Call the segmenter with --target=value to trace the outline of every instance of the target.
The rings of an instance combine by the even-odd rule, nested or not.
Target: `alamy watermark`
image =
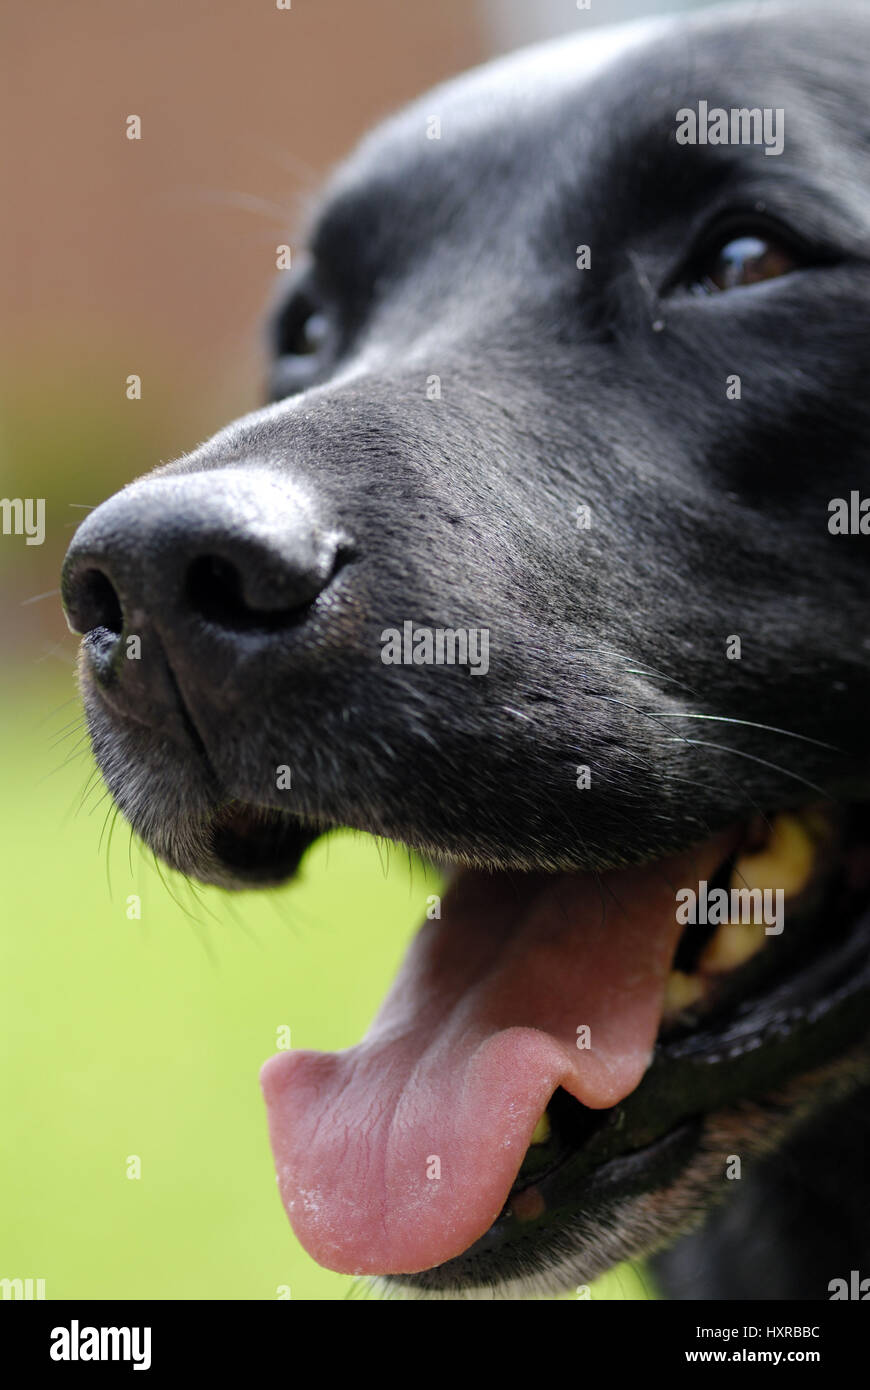
[[[148,1370],[151,1366],[151,1327],[125,1326],[81,1326],[78,1319],[73,1319],[69,1326],[58,1325],[52,1329],[49,1356],[54,1361],[118,1361],[131,1362],[133,1371]]]
[[[851,490],[848,497],[834,497],[828,503],[828,531],[833,535],[870,535],[870,497],[863,497],[858,490]]]
[[[445,665],[468,666],[472,675],[486,675],[489,668],[489,628],[440,628],[416,627],[412,620],[405,620],[400,628],[386,628],[380,633],[381,661],[385,664],[420,665]]]
[[[676,920],[680,925],[765,924],[765,935],[780,935],[784,925],[784,890],[767,888],[709,888],[707,880],[701,880],[696,888],[681,888],[676,893]]]
[[[678,145],[763,145],[765,156],[782,154],[784,146],[784,108],[732,108],[710,107],[707,101],[700,100],[696,109],[682,108],[676,112],[676,140]]]
[[[7,498],[3,497],[0,501],[0,515],[3,535],[25,535],[27,545],[42,545],[45,538],[45,498]]]
[[[45,1299],[46,1295],[45,1291],[46,1283],[44,1278],[25,1277],[27,1278],[0,1278],[0,1299],[4,1300],[35,1301]]]

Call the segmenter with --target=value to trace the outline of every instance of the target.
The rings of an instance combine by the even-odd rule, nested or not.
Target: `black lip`
[[[262,887],[278,885],[294,874],[305,852],[321,832],[291,813],[241,802],[227,802],[215,815],[209,831],[209,847],[213,855],[241,886]]]
[[[500,1216],[487,1232],[463,1254],[432,1269],[411,1276],[392,1276],[390,1281],[423,1292],[458,1293],[471,1288],[502,1283],[508,1273],[520,1272],[505,1268],[519,1254],[526,1274],[532,1261],[543,1267],[556,1263],[563,1253],[563,1233],[577,1199],[574,1187],[572,1202],[554,1203],[537,1219],[520,1223],[512,1214]],[[643,1147],[614,1157],[591,1172],[582,1189],[583,1220],[591,1223],[605,1216],[615,1202],[668,1184],[676,1179],[695,1153],[701,1133],[701,1120],[693,1117]],[[564,1187],[571,1181],[568,1173],[562,1171],[559,1186]],[[547,1195],[551,1201],[556,1197],[555,1184],[550,1182]]]
[[[175,764],[175,778],[202,802],[195,818],[200,851],[178,863],[163,844],[157,852],[174,868],[230,890],[276,887],[295,875],[304,852],[329,826],[316,825],[294,813],[236,796],[225,789],[168,661],[162,663],[163,699],[160,709],[131,710],[126,700],[118,700],[113,686],[105,687],[91,672],[92,654],[87,645],[92,635],[85,642],[85,661],[81,674],[87,717],[95,749],[105,742],[107,728],[137,740],[127,759],[147,763],[147,746],[143,748],[142,740],[169,739],[180,755]],[[149,844],[133,805],[125,808],[133,826]],[[183,840],[190,851],[192,823],[186,825]],[[121,792],[110,783],[110,791],[122,803]],[[164,823],[171,828],[173,817],[164,817]]]

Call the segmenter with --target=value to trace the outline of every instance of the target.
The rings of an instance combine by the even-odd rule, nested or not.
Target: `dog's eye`
[[[290,351],[295,355],[310,355],[319,353],[325,345],[329,337],[329,323],[325,314],[315,310],[308,315],[297,331],[295,342]]]
[[[729,237],[700,259],[690,278],[690,286],[695,293],[710,294],[749,286],[786,275],[799,268],[801,262],[796,253],[783,242],[767,236],[754,234]]]
[[[307,301],[293,306],[283,315],[278,325],[276,348],[278,356],[304,357],[316,355],[323,351],[330,338],[330,325],[326,314],[318,307]]]
[[[321,378],[326,366],[334,357],[336,346],[335,326],[330,316],[314,296],[299,292],[284,306],[272,325],[272,362],[269,384],[270,399],[277,400],[304,390]]]

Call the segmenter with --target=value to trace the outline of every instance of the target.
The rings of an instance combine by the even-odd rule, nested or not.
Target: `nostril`
[[[207,620],[225,626],[238,627],[253,615],[244,598],[242,577],[235,565],[219,556],[202,556],[192,562],[187,572],[187,601],[194,611]]]
[[[108,577],[99,569],[91,568],[80,572],[75,578],[68,592],[67,605],[70,621],[76,631],[85,634],[101,628],[116,636],[121,636],[123,629],[123,611],[117,592]]]
[[[316,598],[331,582],[347,559],[338,537],[323,538],[307,536],[287,555],[274,548],[252,544],[235,546],[235,553],[200,555],[191,561],[186,571],[184,591],[187,608],[208,622],[233,631],[257,629],[278,630],[304,620]]]

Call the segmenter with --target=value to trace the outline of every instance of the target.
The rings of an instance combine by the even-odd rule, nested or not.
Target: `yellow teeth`
[[[715,934],[702,953],[697,969],[704,974],[721,974],[737,968],[754,955],[763,947],[767,939],[765,926],[760,923],[733,923],[720,925]]]
[[[730,889],[782,892],[782,901],[800,895],[812,877],[818,852],[831,837],[833,829],[824,807],[810,806],[795,814],[781,814],[768,826],[761,820],[755,823],[755,847],[735,860],[729,885]],[[692,973],[674,969],[668,977],[664,999],[663,1016],[667,1022],[705,999],[715,978],[737,969],[765,947],[769,934],[761,912],[755,921],[722,923],[704,948]]]
[[[549,1140],[551,1133],[551,1127],[548,1115],[545,1111],[539,1119],[531,1136],[530,1145],[543,1144]]]
[[[706,992],[705,982],[697,974],[690,975],[682,971],[674,970],[668,976],[665,992],[663,1013],[666,1018],[671,1018],[698,1002]]]
[[[802,818],[789,814],[777,816],[772,825],[767,843],[758,852],[746,854],[736,860],[730,885],[737,888],[782,890],[786,898],[802,891],[811,876],[815,859],[819,826],[814,826],[810,816]]]

